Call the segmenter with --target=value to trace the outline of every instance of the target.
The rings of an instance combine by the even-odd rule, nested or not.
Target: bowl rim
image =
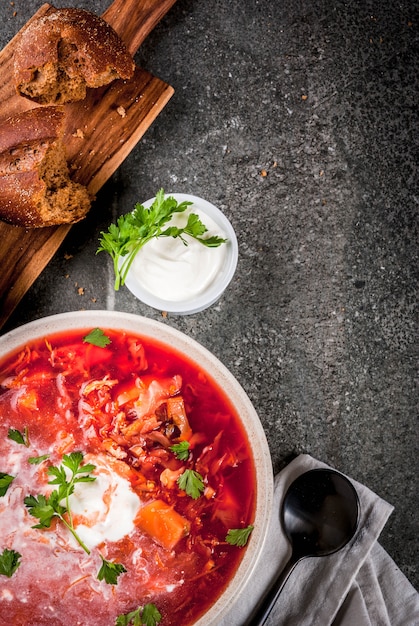
[[[226,247],[226,253],[222,270],[219,276],[205,291],[186,300],[174,301],[163,299],[153,294],[142,286],[135,278],[135,274],[130,270],[127,275],[125,285],[133,295],[145,304],[157,310],[165,311],[177,315],[188,315],[200,312],[216,303],[229,285],[236,271],[238,260],[238,243],[236,234],[230,221],[221,210],[209,201],[195,195],[182,193],[165,193],[165,197],[172,197],[179,202],[189,201],[196,205],[196,209],[209,216],[217,225],[227,238]],[[155,199],[154,196],[141,204],[145,207],[149,207]]]
[[[186,353],[189,359],[196,362],[212,376],[218,385],[222,387],[232,402],[247,432],[254,459],[257,486],[254,527],[249,544],[236,572],[224,591],[208,611],[194,623],[194,626],[215,626],[229,613],[254,572],[266,541],[272,512],[274,481],[271,457],[265,432],[254,407],[242,386],[222,362],[206,348],[194,339],[182,332],[162,322],[130,313],[102,310],[92,310],[62,313],[37,319],[11,330],[0,337],[0,359],[6,358],[8,354],[34,339],[68,330],[87,329],[98,327],[129,331],[166,343],[179,352]]]

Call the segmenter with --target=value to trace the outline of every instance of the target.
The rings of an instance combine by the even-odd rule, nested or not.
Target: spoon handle
[[[279,596],[291,573],[301,557],[296,557],[292,554],[289,560],[283,569],[279,573],[267,592],[256,606],[252,613],[243,626],[263,626],[267,620]]]

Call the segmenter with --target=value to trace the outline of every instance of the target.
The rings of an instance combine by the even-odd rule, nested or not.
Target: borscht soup
[[[252,538],[256,501],[256,480],[251,448],[239,415],[219,384],[194,361],[160,341],[140,334],[101,327],[71,330],[53,334],[29,342],[0,360],[0,626],[105,626],[139,624],[169,626],[189,626],[199,619],[221,596],[234,575]]]

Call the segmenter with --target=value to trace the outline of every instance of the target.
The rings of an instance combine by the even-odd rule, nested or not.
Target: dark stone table
[[[106,309],[131,312],[161,321],[190,335],[214,353],[234,374],[253,401],[267,434],[275,472],[297,453],[304,451],[354,477],[396,507],[379,540],[414,585],[418,586],[418,476],[416,308],[418,254],[417,219],[418,57],[418,16],[414,2],[319,0],[179,0],[137,53],[136,62],[174,87],[175,95],[138,145],[99,194],[89,217],[74,227],[60,249],[17,308],[3,331],[45,315],[84,309]],[[151,198],[161,186],[168,192],[192,193],[213,202],[234,224],[240,245],[237,273],[222,299],[208,310],[190,317],[167,317],[137,301],[125,287],[114,293],[110,258],[96,252],[99,235],[117,215],[131,210],[136,202]],[[31,0],[16,0],[0,4],[2,47],[42,4]],[[87,0],[72,4],[101,13],[109,6],[107,1]],[[59,7],[72,3],[56,0]]]

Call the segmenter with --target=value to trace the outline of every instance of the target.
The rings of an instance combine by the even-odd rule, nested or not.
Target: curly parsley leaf
[[[177,481],[179,488],[187,493],[191,497],[195,499],[199,498],[205,488],[202,476],[196,471],[190,469],[186,469],[179,477]]]
[[[255,527],[252,525],[250,525],[245,528],[241,529],[230,529],[226,536],[226,541],[232,545],[240,547],[244,547],[247,543],[251,533]]]
[[[103,330],[99,328],[95,328],[90,332],[83,338],[83,342],[92,344],[98,347],[105,347],[111,343],[111,339],[105,334]]]
[[[171,446],[170,445],[170,450],[174,453],[176,457],[180,460],[186,461],[188,459],[189,455],[189,450],[190,446],[189,442],[185,440]]]
[[[105,582],[109,584],[116,585],[118,577],[123,573],[127,571],[122,564],[108,561],[100,554],[102,560],[102,564],[99,570],[97,577],[99,581],[105,580]]]
[[[4,575],[10,578],[15,572],[20,565],[21,554],[13,550],[5,549],[0,555],[0,575]]]
[[[39,520],[39,524],[32,527],[42,529],[49,528],[54,517],[58,518],[66,527],[86,553],[90,555],[90,551],[78,535],[74,527],[69,501],[69,497],[73,494],[76,483],[93,481],[97,478],[89,474],[96,468],[93,464],[83,464],[83,454],[80,452],[73,452],[68,455],[64,455],[61,466],[52,466],[48,468],[48,475],[55,477],[47,484],[59,486],[47,497],[41,494],[36,497],[32,495],[25,497],[24,502],[28,509],[31,515]],[[65,468],[69,469],[70,477],[69,479]]]
[[[21,445],[23,445],[27,447],[30,445],[28,433],[28,429],[29,428],[25,427],[23,432],[20,431],[16,429],[10,428],[9,427],[8,434],[8,438],[12,440]]]
[[[4,496],[15,477],[5,473],[1,472],[0,473],[0,496]]]
[[[182,228],[171,226],[164,228],[176,213],[183,213],[192,203],[187,201],[179,203],[171,196],[164,196],[164,190],[160,188],[151,206],[147,208],[139,203],[136,204],[133,211],[118,218],[116,224],[111,224],[106,232],[101,231],[100,245],[97,252],[105,251],[112,257],[115,276],[114,289],[118,290],[124,284],[131,265],[137,253],[146,243],[154,238],[163,237],[178,237],[187,245],[184,235],[188,235],[208,247],[217,247],[227,240],[216,236],[204,237],[207,229],[198,216],[194,213],[189,214],[186,226]]]
[[[134,611],[118,616],[115,622],[115,626],[156,626],[160,623],[162,616],[154,604],[148,603],[143,607],[139,607]]]

